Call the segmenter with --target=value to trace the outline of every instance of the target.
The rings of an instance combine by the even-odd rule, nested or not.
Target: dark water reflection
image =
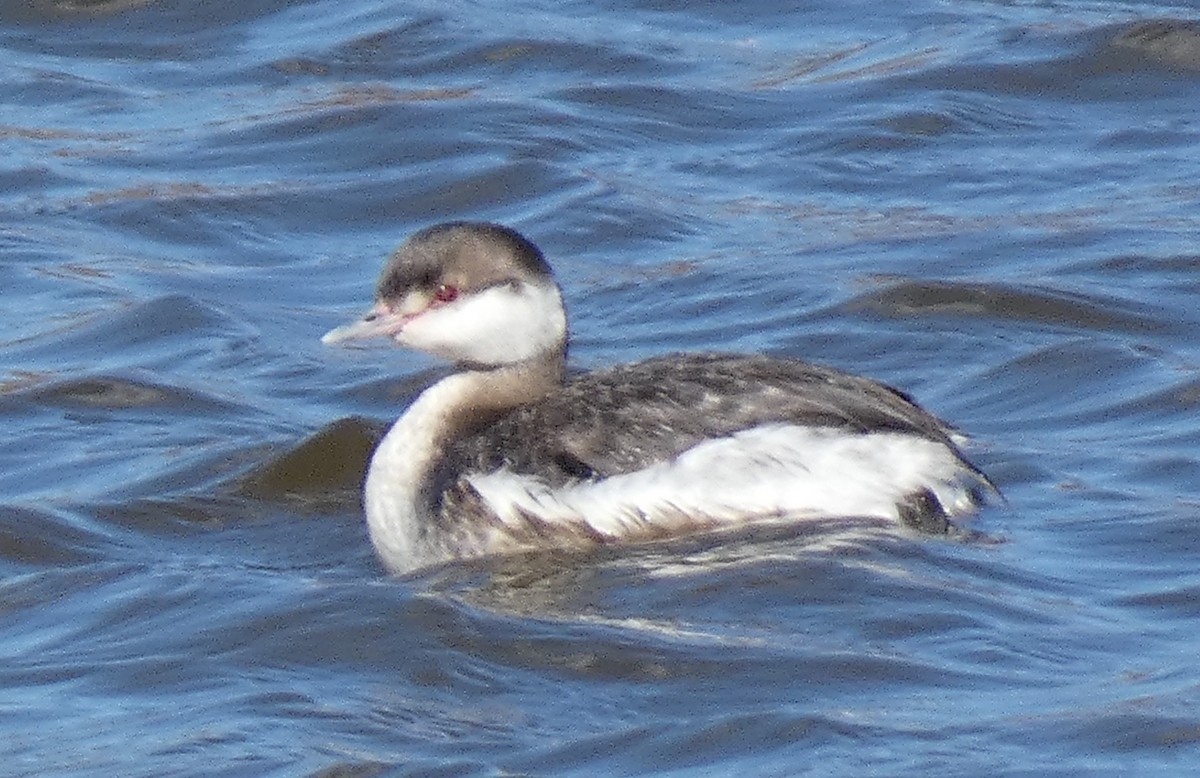
[[[787,12],[765,3],[386,4],[362,0],[220,4],[1,0],[0,296],[6,325],[0,336],[0,757],[10,775],[651,773],[872,774],[1191,774],[1200,741],[1197,657],[1200,448],[1197,315],[1200,219],[1200,31],[1162,4],[811,4]],[[585,553],[538,553],[386,578],[371,554],[356,493],[366,457],[384,424],[445,369],[408,353],[323,349],[318,336],[365,304],[382,257],[411,229],[450,218],[499,219],[528,232],[556,263],[574,322],[573,361],[580,369],[680,349],[728,349],[804,356],[893,382],[978,438],[977,459],[1007,494],[959,540],[929,540],[854,521],[760,530]]]

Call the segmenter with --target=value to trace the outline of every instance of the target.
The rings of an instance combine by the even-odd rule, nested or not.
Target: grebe
[[[375,307],[362,319],[325,334],[324,343],[379,336],[456,363],[459,370],[426,389],[390,429],[373,455],[365,485],[364,503],[372,542],[388,571],[400,573],[451,560],[549,546],[578,546],[650,538],[773,519],[872,517],[931,531],[947,531],[948,518],[974,510],[991,482],[960,452],[953,430],[900,392],[874,381],[794,360],[747,355],[694,354],[659,357],[566,378],[567,322],[559,288],[540,249],[513,229],[489,223],[454,222],[429,227],[411,236],[390,258],[377,285]]]

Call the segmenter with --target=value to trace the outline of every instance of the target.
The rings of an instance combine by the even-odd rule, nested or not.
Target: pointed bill
[[[378,304],[359,320],[346,324],[331,330],[322,336],[321,342],[327,345],[339,343],[350,340],[357,340],[375,337],[392,337],[401,330],[409,318],[390,311],[385,305]]]

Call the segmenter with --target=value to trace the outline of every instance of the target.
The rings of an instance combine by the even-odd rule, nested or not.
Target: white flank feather
[[[949,513],[969,509],[971,497],[964,482],[973,478],[953,452],[939,442],[901,433],[854,434],[834,429],[777,424],[747,430],[729,437],[707,441],[668,461],[634,473],[552,489],[537,478],[504,470],[469,476],[471,484],[505,524],[519,525],[526,513],[551,524],[586,524],[600,534],[614,538],[695,523],[737,523],[772,517],[874,517],[899,520],[897,504],[922,489],[930,489]]]

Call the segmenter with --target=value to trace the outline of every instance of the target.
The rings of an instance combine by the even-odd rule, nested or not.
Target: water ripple
[[[167,0],[0,0],[0,46],[8,66],[0,87],[0,290],[6,315],[0,376],[0,658],[8,715],[0,716],[0,755],[13,775],[540,773],[953,774],[1028,773],[1178,773],[1197,753],[1195,648],[1198,448],[1196,307],[1200,190],[1196,22],[1148,3],[807,4],[520,1],[514,5],[255,0],[204,6]],[[557,267],[573,321],[573,369],[684,349],[766,351],[830,363],[895,384],[976,437],[972,453],[1007,494],[954,540],[928,540],[856,520],[691,537],[641,546],[479,560],[389,580],[372,554],[357,489],[379,430],[446,369],[395,349],[324,350],[319,334],[368,305],[372,279],[392,247],[415,227],[450,218],[498,219],[529,233]]]

